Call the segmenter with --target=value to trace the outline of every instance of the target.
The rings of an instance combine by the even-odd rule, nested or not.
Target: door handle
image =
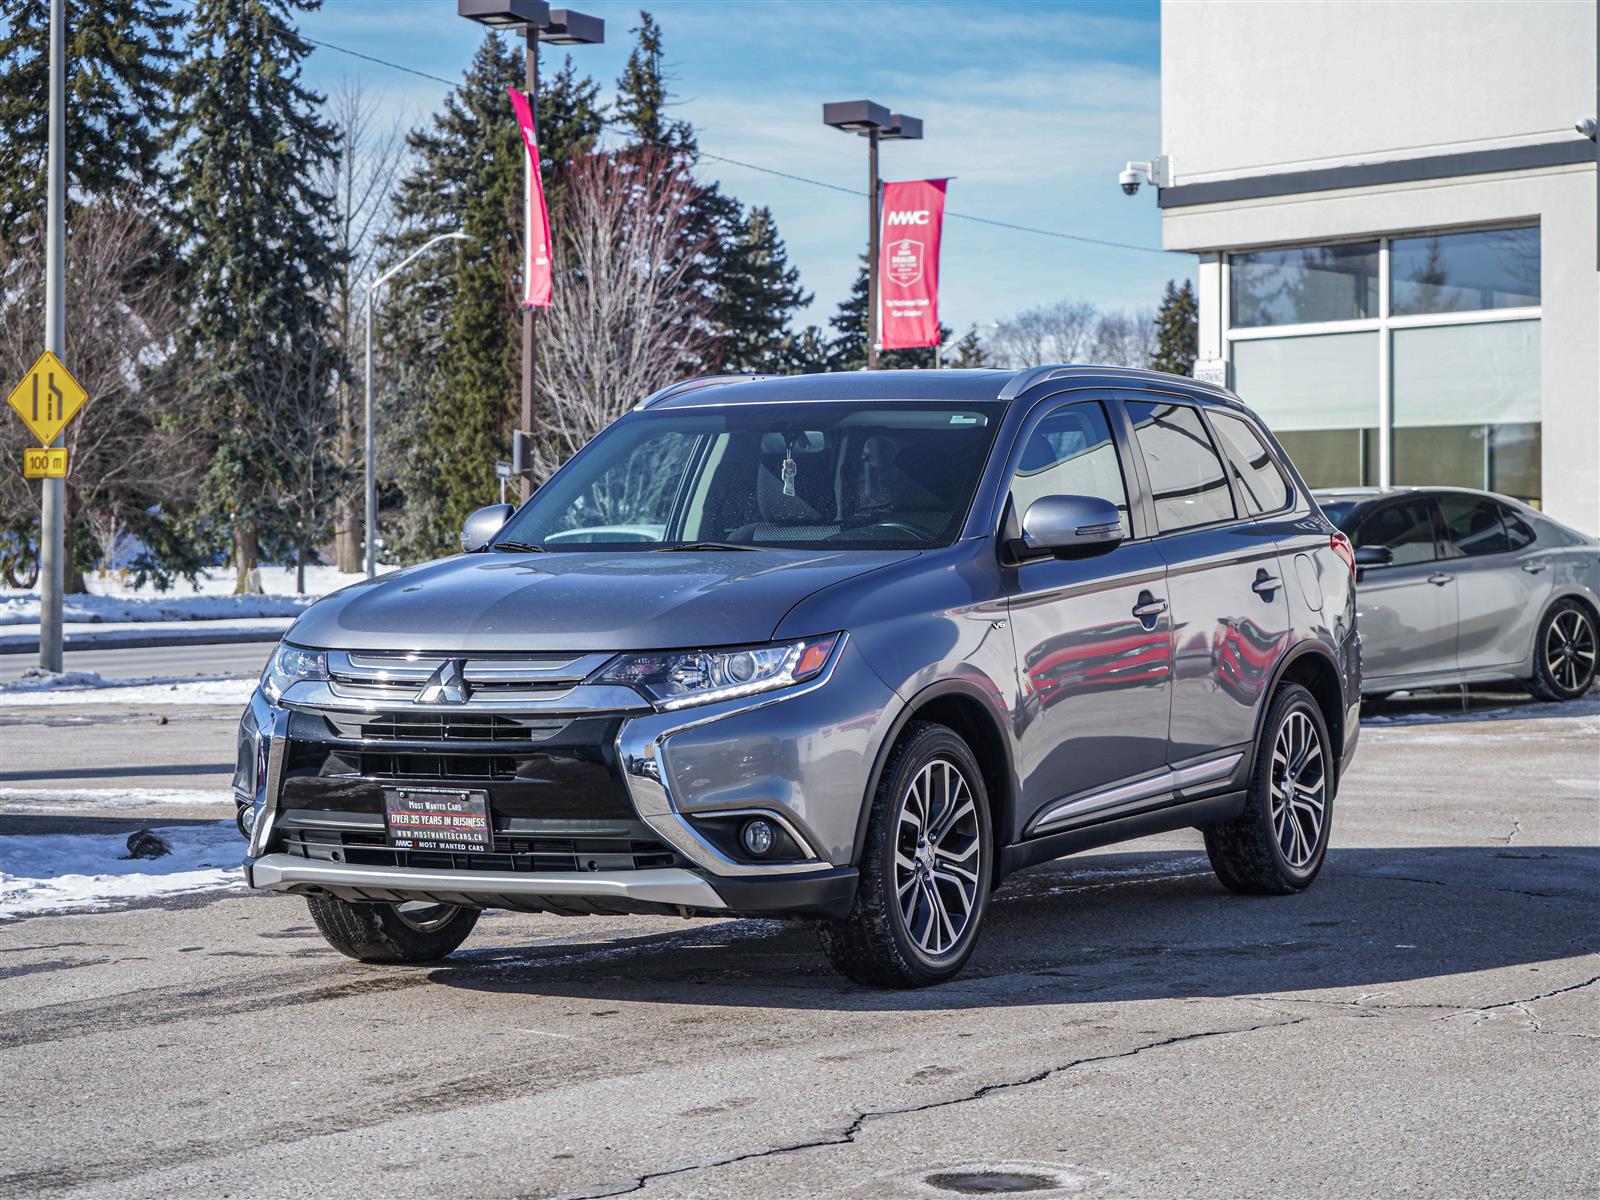
[[[1444,586],[1452,580],[1453,576],[1443,573],[1434,573],[1427,577],[1427,581],[1436,586]]]
[[[1147,591],[1140,594],[1139,603],[1135,605],[1131,611],[1134,616],[1142,622],[1151,622],[1153,628],[1153,620],[1168,610],[1168,603],[1163,599],[1157,599]]]
[[[1537,574],[1542,572],[1547,569],[1548,564],[1543,562],[1527,562],[1522,565],[1522,571],[1532,574]]]
[[[1278,577],[1268,574],[1265,569],[1259,569],[1251,588],[1256,594],[1268,597],[1281,586],[1281,581]]]

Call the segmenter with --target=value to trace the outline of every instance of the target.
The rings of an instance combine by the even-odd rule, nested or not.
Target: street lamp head
[[[892,115],[890,127],[879,135],[885,140],[921,140],[923,136],[923,123],[921,119],[897,113]]]
[[[551,15],[548,0],[458,0],[458,15],[495,29],[510,29],[528,26],[541,29],[549,24]]]
[[[604,20],[587,14],[565,9],[550,10],[548,24],[540,29],[539,37],[542,42],[559,45],[600,44],[604,42]]]
[[[865,135],[875,130],[881,132],[892,128],[892,115],[886,107],[867,100],[858,100],[845,102],[825,103],[823,107],[823,122],[839,130]]]

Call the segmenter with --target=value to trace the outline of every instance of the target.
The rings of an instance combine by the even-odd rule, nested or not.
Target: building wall
[[[1424,4],[1187,2],[1163,4],[1163,143],[1178,185],[1371,162],[1578,139],[1571,122],[1594,113],[1596,71],[1595,4],[1523,2],[1515,3]],[[1541,226],[1541,371],[1543,505],[1552,515],[1590,533],[1600,533],[1600,273],[1596,269],[1596,167],[1593,162],[1164,208],[1163,245],[1199,254],[1200,355],[1225,359],[1226,251],[1535,221]]]
[[[1433,3],[1380,0],[1185,0],[1161,5],[1163,143],[1179,184],[1298,169],[1536,142],[1571,135],[1573,122],[1594,112],[1596,79],[1596,5],[1589,0],[1449,0]]]

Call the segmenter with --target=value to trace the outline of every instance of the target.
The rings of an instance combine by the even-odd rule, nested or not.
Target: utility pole
[[[831,127],[867,138],[869,143],[868,164],[869,181],[868,304],[866,360],[868,369],[877,369],[879,362],[879,302],[880,196],[882,188],[879,167],[879,146],[881,140],[920,140],[923,136],[921,119],[891,112],[886,107],[867,100],[823,104],[823,122]]]
[[[47,256],[45,349],[62,359],[65,355],[65,268],[64,245],[65,158],[65,0],[51,0],[49,27],[49,83],[47,217]],[[65,479],[48,477],[42,481],[42,510],[39,548],[40,612],[39,668],[56,673],[63,669],[63,598],[65,542]],[[59,432],[49,445],[62,446],[65,434]]]

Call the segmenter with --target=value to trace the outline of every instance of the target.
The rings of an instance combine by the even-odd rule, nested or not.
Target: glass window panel
[[[1540,321],[1524,320],[1397,329],[1392,332],[1393,411],[1396,427],[1488,424],[1506,422],[1536,422],[1540,420]]]
[[[1437,556],[1430,506],[1425,499],[1417,498],[1383,506],[1361,521],[1352,540],[1357,549],[1367,546],[1387,547],[1393,552],[1393,565],[1403,565],[1434,560]]]
[[[1437,498],[1446,536],[1455,556],[1479,556],[1507,552],[1510,547],[1498,505],[1490,501],[1462,495],[1442,494]]]
[[[1279,437],[1286,430],[1312,430],[1377,427],[1379,399],[1379,334],[1373,331],[1233,341],[1231,345],[1233,389]]]
[[[1505,423],[1489,427],[1489,476],[1487,484],[1489,490],[1536,505],[1542,500],[1541,452],[1542,448],[1541,426],[1537,423],[1523,424]]]
[[[1144,401],[1128,403],[1127,410],[1135,426],[1138,444],[1145,461],[1150,480],[1159,532],[1166,533],[1234,518],[1232,495],[1221,463],[1196,410],[1188,405]]]
[[[1426,485],[1482,488],[1486,486],[1487,450],[1486,427],[1479,425],[1396,428],[1393,435],[1393,465],[1394,483],[1401,485]]]
[[[1501,515],[1506,528],[1510,549],[1520,550],[1534,543],[1537,539],[1537,533],[1517,512],[1501,506]]]
[[[1377,429],[1275,432],[1278,441],[1308,486],[1312,489],[1377,485]]]
[[[1395,315],[1453,312],[1540,305],[1540,228],[1529,227],[1398,238],[1391,242],[1391,312]]]
[[[1077,495],[1098,497],[1111,501],[1120,511],[1124,537],[1130,533],[1127,493],[1115,445],[1103,406],[1095,401],[1069,405],[1046,416],[1028,440],[1010,486],[1018,521],[1034,501],[1049,495]]]
[[[1239,492],[1252,515],[1275,512],[1287,506],[1290,496],[1289,487],[1277,463],[1255,430],[1243,419],[1213,409],[1213,424],[1232,468]]]
[[[1377,241],[1268,250],[1230,255],[1230,320],[1233,327],[1252,327],[1369,318],[1378,316],[1379,247]]]

